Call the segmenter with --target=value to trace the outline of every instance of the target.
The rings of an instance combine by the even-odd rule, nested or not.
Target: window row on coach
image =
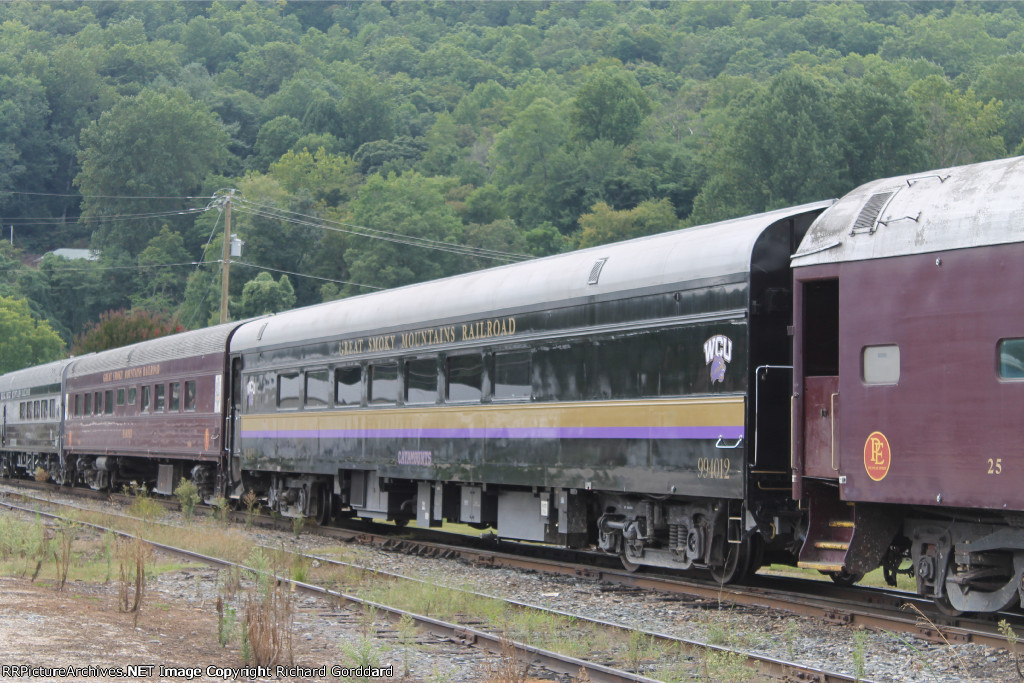
[[[164,383],[149,384],[99,391],[76,393],[71,398],[71,415],[78,417],[93,415],[131,415],[151,413],[178,412],[194,412],[196,408],[197,389],[195,380],[187,380]]]
[[[514,347],[392,357],[301,366],[288,365],[246,372],[243,378],[246,396],[246,412],[262,412],[348,408],[503,402],[629,399],[680,396],[708,392],[713,382],[704,362],[693,362],[708,334],[702,325],[655,330],[634,331],[608,336],[547,340],[529,347]],[[737,336],[734,352],[740,352],[744,340]]]

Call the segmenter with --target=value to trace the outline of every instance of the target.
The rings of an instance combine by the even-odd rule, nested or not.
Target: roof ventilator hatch
[[[588,280],[588,285],[594,285],[598,284],[599,278],[603,268],[608,259],[607,256],[606,258],[602,258],[596,261],[591,270]]]
[[[873,194],[864,205],[853,224],[850,235],[863,234],[863,233],[872,234],[876,231],[879,223],[878,219],[882,211],[895,193],[895,191]]]

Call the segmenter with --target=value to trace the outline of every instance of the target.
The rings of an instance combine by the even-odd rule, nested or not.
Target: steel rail
[[[724,585],[692,579],[607,568],[617,559],[606,554],[569,550],[504,541],[481,543],[479,538],[428,529],[417,530],[422,540],[395,537],[395,533],[407,533],[407,529],[376,524],[372,530],[366,527],[318,526],[315,533],[393,551],[442,558],[455,558],[485,566],[529,570],[581,577],[621,586],[656,591],[765,609],[776,609],[819,618],[834,624],[904,633],[939,643],[976,643],[995,649],[1006,647],[1006,638],[999,630],[995,620],[969,617],[949,617],[938,612],[930,601],[909,593],[864,587],[841,588],[827,582],[793,578],[756,576],[757,585]],[[59,491],[96,498],[132,499],[117,493],[107,494],[86,489],[60,487]],[[10,479],[3,482],[12,486],[53,492],[55,485],[27,480]],[[259,516],[261,526],[286,530],[290,527],[290,520]],[[1014,626],[1024,626],[1020,613],[999,614]],[[169,508],[179,508],[176,500],[155,498]],[[543,555],[570,557],[571,561],[549,559]],[[236,519],[243,520],[246,513],[234,513]],[[593,562],[603,562],[604,566],[594,566]]]
[[[140,539],[155,548],[166,553],[216,567],[231,568],[256,574],[267,574],[276,582],[293,586],[295,590],[303,593],[376,610],[396,623],[405,617],[411,618],[420,628],[463,645],[477,648],[499,655],[510,645],[517,651],[530,657],[532,663],[559,674],[571,676],[575,680],[583,668],[593,683],[659,683],[655,679],[560,654],[524,643],[509,640],[495,634],[429,617],[319,586],[270,573],[263,572],[236,562],[149,540],[137,535],[97,524],[70,520],[103,533],[109,532],[124,538]],[[12,510],[55,520],[69,519],[57,514],[23,507],[0,500],[0,505]],[[45,501],[55,505],[61,504]]]
[[[479,647],[499,656],[510,644],[516,651],[530,655],[532,662],[550,671],[575,678],[583,668],[594,683],[629,681],[647,682],[655,679],[556,653],[524,643],[508,640],[494,634],[428,617],[318,586],[275,575],[276,581],[294,585],[296,590],[322,597],[329,597],[355,605],[372,607],[396,623],[406,614],[423,629],[461,644]],[[736,650],[713,644],[652,631],[640,630],[643,635],[676,646],[690,655],[712,652],[723,654],[739,654],[747,659],[747,665],[762,675],[789,680],[812,681],[824,683],[868,680],[763,655]],[[523,610],[535,610],[592,624],[600,628],[629,632],[639,629],[612,622],[582,616],[507,598],[450,588],[481,597],[497,600]],[[154,547],[169,553],[212,565],[237,568],[256,573],[253,569],[226,559],[212,557],[193,551],[146,540]],[[349,567],[385,578],[428,583],[423,580],[320,556],[290,551],[294,554],[337,566]],[[60,519],[59,515],[28,509],[0,500],[0,504],[14,510]],[[95,524],[78,522],[83,525],[129,537],[134,535]],[[36,499],[54,505],[82,509],[65,503]]]
[[[994,621],[967,617],[949,617],[938,612],[931,602],[916,595],[892,590],[857,587],[841,588],[828,582],[794,578],[756,576],[757,585],[724,585],[697,580],[589,566],[580,564],[436,542],[405,539],[396,540],[392,536],[336,527],[318,527],[318,533],[387,549],[421,555],[430,554],[445,557],[459,557],[467,561],[488,566],[531,570],[589,578],[597,581],[644,590],[652,590],[751,607],[782,610],[801,615],[821,618],[833,624],[893,631],[916,636],[934,642],[975,643],[996,649],[1006,647],[1006,638],[999,631]],[[1015,623],[1022,623],[1019,614],[1004,614]],[[797,583],[799,587],[779,588]]]

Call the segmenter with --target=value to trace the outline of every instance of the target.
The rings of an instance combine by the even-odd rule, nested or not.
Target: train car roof
[[[188,358],[214,353],[223,354],[227,349],[227,343],[230,336],[240,323],[234,322],[143,341],[123,347],[98,352],[76,359],[68,374],[68,378],[76,378],[95,373],[163,362],[170,360]]]
[[[740,275],[749,276],[754,245],[765,229],[781,220],[826,208],[831,202],[815,203],[571,252],[344,299],[285,312],[241,326],[231,340],[232,353],[305,342],[394,327],[425,326],[438,322],[539,306],[554,306],[617,293]],[[589,284],[596,269],[600,268],[596,284]]]
[[[7,392],[36,387],[48,386],[61,383],[62,375],[66,366],[75,360],[72,358],[55,361],[42,365],[10,372],[0,376],[0,398],[8,398]]]
[[[882,258],[1024,241],[1024,202],[1019,200],[1024,187],[1024,156],[883,179],[862,185],[843,197],[812,224],[792,260],[794,267]]]

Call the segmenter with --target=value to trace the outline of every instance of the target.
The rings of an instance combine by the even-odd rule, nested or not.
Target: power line
[[[447,248],[455,247],[476,252],[476,255],[487,257],[498,257],[513,260],[524,260],[532,258],[528,255],[463,245],[455,245],[437,240],[384,230],[337,220],[314,216],[276,207],[255,203],[241,197],[238,201],[268,211],[273,211],[297,216],[317,222],[321,228],[341,232],[351,232],[351,234],[363,234],[370,237],[381,236],[389,236],[397,240],[420,243],[424,245],[434,245]],[[333,229],[323,223],[332,223],[363,232],[355,232]],[[289,220],[282,216],[280,220]]]
[[[531,259],[531,255],[449,243],[315,216],[249,201],[238,193],[235,197],[237,209],[255,215],[320,229],[387,241],[401,245],[426,248],[455,254],[502,261],[517,261]],[[21,227],[48,225],[86,224],[101,221],[108,222],[196,214],[218,207],[217,201],[211,201],[205,208],[195,207],[181,210],[121,215],[81,216],[70,219],[23,217],[0,218],[0,222]],[[136,200],[180,200],[209,199],[209,197],[189,196],[179,197],[166,196],[90,195],[11,191],[6,194],[54,197],[73,197]],[[304,220],[289,217],[296,216]]]
[[[365,231],[373,230],[356,225],[354,229],[346,229],[329,226],[317,221],[307,221],[249,208],[244,208],[240,206],[237,210],[245,213],[320,229],[376,239],[419,248],[436,250],[461,255],[505,261],[517,261],[532,258],[527,255],[517,255],[461,245],[447,243],[410,236],[394,237],[384,234],[373,234]]]
[[[101,265],[97,264],[92,266],[78,268],[74,267],[62,267],[57,270],[61,273],[125,270],[135,270],[140,271],[159,268],[182,267],[193,267],[197,270],[199,266],[216,266],[222,264],[222,259],[208,261],[201,261],[161,264],[137,264],[122,266]],[[231,264],[242,266],[305,278],[378,290],[386,289],[386,288],[349,281],[341,280],[269,267],[233,260]],[[0,267],[0,272],[16,272],[22,270],[24,266],[12,266],[8,267]]]
[[[239,194],[233,195],[238,211],[252,215],[319,229],[386,241],[401,245],[505,262],[530,259],[529,255],[444,242],[310,215],[290,210],[249,201]],[[24,227],[38,225],[64,225],[72,223],[131,220],[203,213],[212,209],[221,210],[221,204],[217,200],[219,189],[206,206],[170,211],[122,215],[80,216],[75,219],[0,218],[1,222]],[[219,261],[200,261],[176,264],[158,264],[126,266],[92,266],[88,268],[61,268],[62,272],[74,272],[88,270],[142,270],[146,268],[188,266],[198,269],[202,265],[224,263]],[[196,199],[201,197],[126,196],[104,195],[79,195],[13,191],[8,194],[65,197],[87,197],[118,199],[162,199],[171,200]],[[257,269],[370,289],[385,289],[380,287],[256,265],[239,261],[238,264]],[[211,243],[220,219],[219,214],[203,252]]]
[[[50,193],[22,191],[9,190],[11,191],[0,191],[0,194],[11,194],[33,196],[76,198],[92,198],[133,200],[142,199],[177,200],[208,199],[208,197],[202,196],[140,196],[118,195],[94,195]]]
[[[14,218],[0,217],[0,223],[8,225],[12,224],[21,227],[40,225],[64,225],[90,223],[102,221],[107,222],[114,221],[164,217],[168,216],[196,214],[205,212],[207,208],[192,208],[169,211],[133,214],[126,214],[91,216],[83,216],[67,219],[45,218]]]

